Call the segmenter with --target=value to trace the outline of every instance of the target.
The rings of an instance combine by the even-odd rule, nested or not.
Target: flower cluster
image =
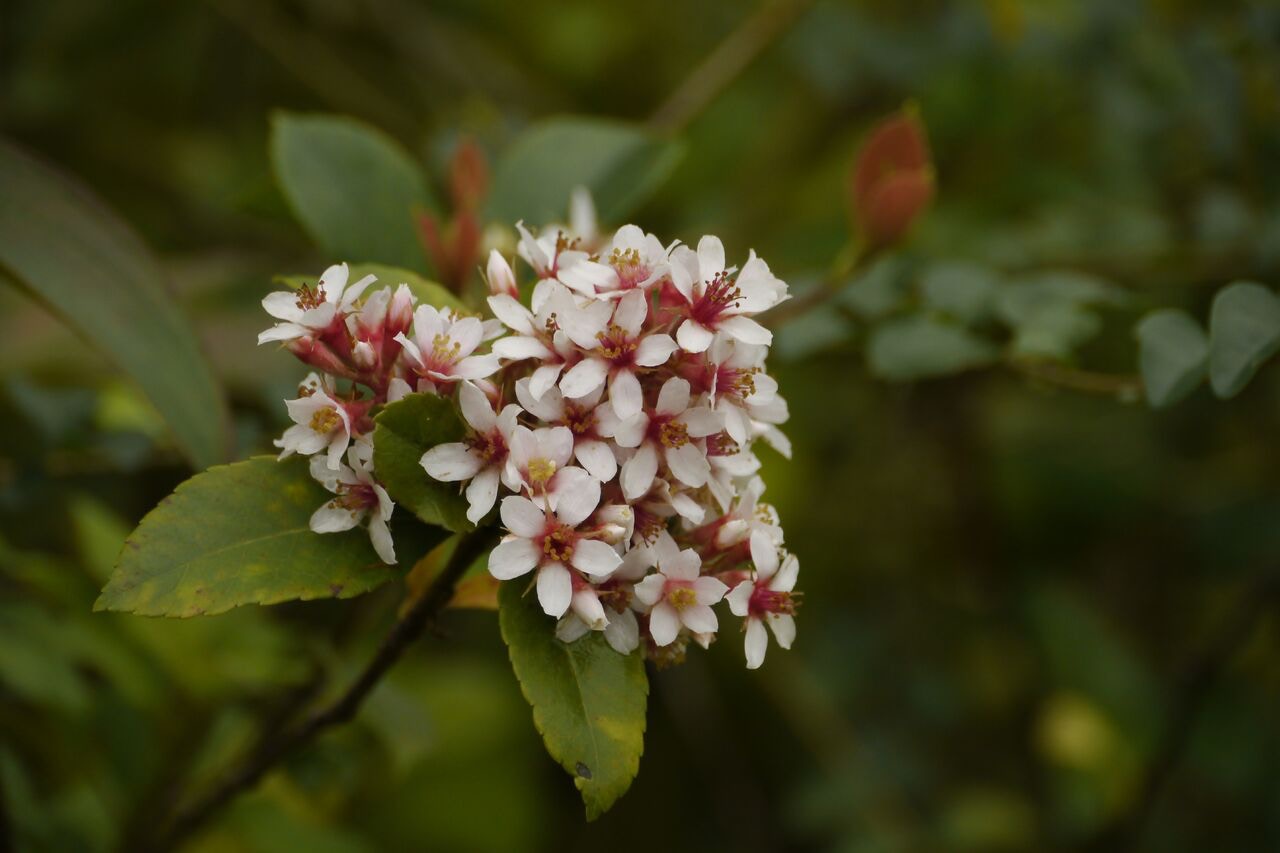
[[[658,663],[678,661],[690,640],[707,647],[719,628],[717,604],[743,619],[748,667],[762,664],[770,631],[784,649],[793,642],[798,560],[786,552],[775,511],[761,500],[757,438],[789,457],[790,445],[779,429],[788,411],[764,365],[772,334],[752,317],[787,299],[787,288],[753,252],[740,269],[727,263],[720,239],[704,236],[695,247],[663,243],[630,224],[608,239],[551,229],[536,236],[519,224],[519,255],[537,276],[522,301],[514,270],[496,250],[487,261],[490,320],[417,303],[408,285],[367,292],[372,276],[350,284],[346,265],[330,267],[312,288],[269,295],[263,305],[279,322],[258,340],[280,342],[315,371],[286,405],[294,423],[277,442],[283,453],[312,455],[311,474],[336,496],[312,517],[312,530],[329,533],[365,523],[377,551],[388,564],[396,560],[387,524],[393,505],[372,471],[371,411],[413,392],[453,397],[468,430],[463,441],[434,446],[420,459],[424,477],[459,485],[476,525],[497,516],[507,533],[488,558],[489,573],[502,582],[529,583],[566,644],[597,630],[623,655],[641,648]]]

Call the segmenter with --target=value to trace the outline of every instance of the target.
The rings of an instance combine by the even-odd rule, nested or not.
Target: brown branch
[[[1073,391],[1116,397],[1127,400],[1140,398],[1143,392],[1143,385],[1140,376],[1129,374],[1113,374],[1088,371],[1048,361],[1036,361],[1017,359],[1011,359],[1006,362],[1011,369],[1032,379]]]
[[[271,769],[330,727],[350,721],[373,689],[413,642],[447,605],[460,578],[473,561],[492,543],[492,531],[478,530],[462,538],[445,567],[411,609],[395,623],[364,670],[337,699],[313,712],[298,725],[260,743],[244,761],[201,797],[176,815],[154,845],[154,850],[174,849],[239,794],[251,788]]]
[[[813,0],[766,0],[759,7],[722,41],[719,45],[654,112],[649,119],[650,126],[659,131],[676,131],[684,128],[698,115],[771,44],[784,33],[812,4]]]

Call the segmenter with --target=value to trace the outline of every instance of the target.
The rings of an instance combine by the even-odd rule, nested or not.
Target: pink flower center
[[[710,327],[723,312],[735,305],[742,297],[732,278],[726,273],[722,272],[706,285],[701,295],[696,297],[690,309],[690,317],[705,326]]]
[[[651,273],[648,265],[643,262],[639,253],[635,248],[622,250],[614,248],[607,262],[614,268],[618,277],[620,290],[626,290],[633,289],[647,280]]]
[[[508,449],[503,434],[499,430],[495,429],[487,433],[475,433],[464,442],[480,456],[486,465],[498,464],[506,459]]]
[[[602,356],[612,362],[615,366],[624,367],[632,364],[638,343],[629,336],[625,329],[615,324],[611,324],[606,331],[600,332],[595,336],[601,345],[600,351]]]
[[[678,611],[682,611],[697,604],[697,596],[690,581],[682,581],[668,580],[666,586],[666,597],[669,603]]]
[[[568,563],[572,557],[577,538],[576,533],[567,526],[553,521],[548,526],[542,537],[542,550],[547,560],[553,562]]]
[[[748,610],[750,615],[761,616],[767,614],[795,614],[798,602],[791,592],[773,591],[763,584],[756,584],[748,603]]]

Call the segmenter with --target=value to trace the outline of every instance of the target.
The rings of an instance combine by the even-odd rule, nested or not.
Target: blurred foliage
[[[605,155],[594,168],[646,228],[691,240],[714,231],[736,256],[753,247],[796,289],[826,286],[849,235],[846,189],[853,149],[877,118],[912,99],[931,138],[937,200],[906,246],[862,267],[832,301],[779,330],[779,383],[791,403],[795,461],[766,458],[766,481],[806,572],[798,648],[748,675],[734,636],[653,680],[642,774],[613,812],[585,826],[575,791],[540,747],[490,612],[449,613],[446,638],[417,645],[351,725],[326,736],[240,800],[189,847],[201,851],[436,849],[696,849],[973,850],[1075,848],[1137,820],[1143,850],[1269,850],[1280,846],[1280,622],[1257,590],[1277,570],[1280,458],[1273,451],[1280,376],[1265,367],[1228,403],[1208,393],[1220,288],[1237,279],[1276,285],[1280,252],[1280,10],[1268,2],[819,0],[671,143],[614,141],[653,170],[652,196],[616,182]],[[446,166],[460,138],[475,138],[502,176],[509,142],[546,119],[571,113],[641,123],[748,13],[741,4],[361,0],[17,1],[0,6],[0,124],[5,134],[93,188],[153,248],[232,405],[236,459],[268,449],[299,371],[288,356],[253,345],[272,274],[325,266],[274,180],[267,142],[273,111],[342,113],[378,129],[424,171],[421,198],[446,197]],[[398,583],[351,602],[294,603],[178,622],[90,612],[130,528],[189,472],[154,407],[98,353],[25,295],[0,287],[0,777],[6,828],[21,850],[133,850],[188,780],[210,781],[297,699],[334,689],[364,661],[404,595]],[[1161,411],[1058,389],[1040,365],[1123,376],[1143,368],[1132,329],[1147,310],[1178,308],[1209,332],[1209,354],[1171,367],[1183,404]],[[1220,381],[1227,390],[1276,344],[1260,339]],[[429,267],[400,239],[402,257],[355,259]]]

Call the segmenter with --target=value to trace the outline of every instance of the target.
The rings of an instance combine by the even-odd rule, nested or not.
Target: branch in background
[[[339,698],[314,712],[297,725],[259,743],[238,768],[227,775],[203,796],[177,814],[162,833],[153,849],[174,849],[240,793],[251,788],[269,771],[329,727],[350,721],[373,689],[413,642],[447,605],[460,578],[473,561],[491,545],[493,533],[487,530],[478,530],[463,537],[443,570],[409,612],[395,623],[366,667]]]
[[[1007,359],[1005,363],[1010,369],[1032,379],[1054,386],[1084,393],[1115,397],[1125,401],[1139,399],[1144,391],[1141,377],[1133,374],[1113,374],[1088,371],[1049,361],[1014,359]]]
[[[1189,746],[1199,716],[1226,668],[1253,634],[1262,618],[1280,595],[1280,573],[1263,577],[1244,589],[1224,620],[1216,636],[1187,668],[1176,689],[1167,723],[1143,778],[1134,806],[1100,831],[1083,849],[1094,851],[1116,851],[1141,849],[1141,837],[1163,792]]]
[[[699,114],[770,45],[785,33],[812,4],[813,0],[766,0],[723,41],[650,116],[649,123],[655,130],[673,132],[684,128]]]

